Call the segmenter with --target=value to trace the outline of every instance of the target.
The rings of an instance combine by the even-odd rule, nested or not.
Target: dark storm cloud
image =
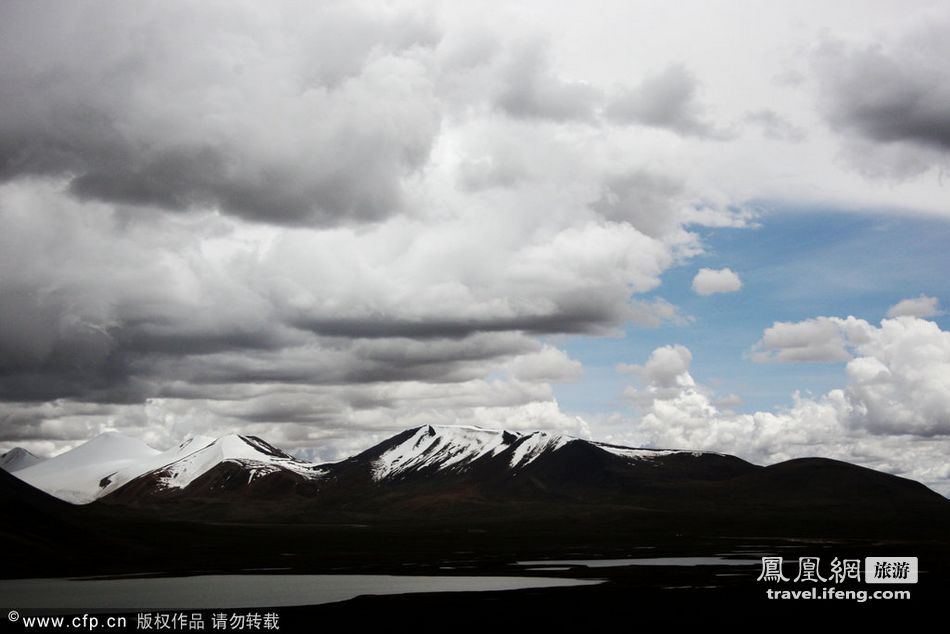
[[[140,403],[151,397],[210,398],[244,398],[245,392],[226,393],[225,384],[341,385],[388,381],[458,382],[491,373],[490,365],[538,349],[539,344],[527,336],[503,331],[565,320],[603,320],[605,309],[561,315],[546,315],[537,320],[474,323],[439,315],[447,306],[433,306],[409,328],[397,305],[390,307],[375,321],[339,316],[345,305],[306,310],[314,325],[331,324],[336,328],[300,329],[301,313],[270,298],[270,273],[261,277],[255,260],[233,255],[218,263],[202,255],[205,236],[229,235],[227,225],[208,230],[200,221],[173,216],[157,230],[152,223],[121,224],[109,208],[63,199],[53,188],[23,189],[9,186],[0,190],[0,389],[0,401],[39,402],[66,399],[112,403]],[[277,250],[276,276],[294,257]],[[315,269],[302,265],[312,279]]]
[[[269,327],[255,327],[251,324],[243,328],[237,327],[232,330],[223,332],[205,331],[188,331],[185,323],[167,323],[168,333],[157,333],[150,330],[146,324],[127,323],[124,329],[116,333],[117,340],[122,349],[132,354],[198,355],[237,350],[269,350],[302,343],[306,338],[286,332],[282,324],[273,324]]]
[[[563,333],[603,333],[631,318],[642,322],[642,310],[630,307],[627,272],[618,276],[618,265],[627,266],[647,288],[666,252],[660,244],[629,227],[592,225],[583,232],[571,229],[569,236],[600,245],[593,260],[572,258],[575,242],[545,241],[494,264],[502,278],[480,262],[465,279],[431,269],[421,277],[406,276],[399,268],[415,271],[419,255],[411,250],[374,268],[338,237],[289,229],[304,242],[274,241],[266,252],[241,250],[240,227],[221,217],[169,216],[160,224],[119,218],[110,206],[72,200],[50,186],[0,187],[0,397],[9,401],[48,401],[59,399],[139,404],[150,397],[203,399],[244,397],[221,392],[224,385],[336,385],[415,381],[439,384],[463,382],[487,376],[509,360],[539,351],[536,335]],[[531,362],[532,376],[567,376],[565,360],[549,355]],[[218,239],[238,250],[215,259],[206,250]],[[401,299],[429,292],[431,301],[408,304]],[[447,296],[432,291],[444,287],[446,278],[454,282]],[[404,231],[396,224],[387,231]]]
[[[334,4],[298,17],[292,4],[264,10],[253,16],[232,12],[228,5],[187,6],[157,2],[111,5],[78,2],[66,4],[4,3],[0,11],[0,180],[39,175],[65,178],[76,196],[125,204],[155,206],[176,211],[206,206],[252,220],[281,224],[333,225],[382,219],[402,209],[402,179],[425,163],[441,118],[421,59],[438,38],[429,23],[406,16],[372,17],[349,5]],[[282,40],[269,36],[267,26],[284,28]]]
[[[681,135],[717,139],[728,138],[728,134],[719,130],[705,118],[705,111],[698,98],[699,82],[684,66],[675,65],[644,79],[637,87],[627,89],[614,97],[607,105],[605,113],[609,120],[619,123],[629,123],[666,129]]]
[[[72,398],[82,400],[101,402],[140,402],[150,393],[132,388],[124,366],[115,367],[109,366],[78,370],[62,364],[48,363],[28,370],[6,371],[0,372],[0,401],[42,402],[60,398]]]
[[[166,223],[159,232],[152,224],[121,226],[109,207],[81,204],[63,198],[54,188],[6,186],[0,190],[0,399],[38,401],[65,398],[111,402],[139,402],[156,391],[148,360],[155,355],[208,353],[223,350],[273,348],[293,342],[293,330],[270,319],[270,310],[253,291],[237,284],[228,271],[217,271],[200,257],[201,223]]]
[[[853,48],[840,42],[824,42],[814,58],[822,90],[821,101],[822,112],[829,124],[852,142],[852,155],[857,166],[866,173],[883,173],[900,176],[912,175],[931,166],[938,155],[950,152],[950,67],[950,30],[942,25],[932,25],[907,34],[903,39],[888,45],[880,43]],[[922,155],[920,151],[931,152],[932,156]]]
[[[478,333],[518,331],[533,334],[595,334],[622,320],[624,316],[616,305],[600,304],[592,297],[586,297],[590,302],[561,306],[557,312],[474,320],[465,318],[443,319],[409,320],[397,317],[383,318],[366,317],[340,318],[318,318],[298,320],[295,325],[309,329],[320,335],[359,338],[383,338],[402,337],[418,339],[456,339],[468,337]]]
[[[174,356],[150,359],[150,370],[155,374],[196,384],[226,385],[235,384],[352,385],[366,383],[404,381],[422,381],[430,383],[451,383],[470,380],[484,375],[491,363],[538,350],[539,346],[534,340],[510,333],[476,335],[458,340],[417,341],[412,339],[393,339],[314,341],[307,345],[282,350],[262,351],[236,350],[210,355],[203,355],[185,358]]]
[[[92,393],[111,399],[122,399],[111,390],[118,385],[127,383],[128,368],[124,358],[117,350],[109,333],[78,315],[69,313],[69,298],[63,293],[40,293],[32,289],[0,283],[0,399],[9,400],[40,401],[62,397],[79,397]]]
[[[29,331],[6,319],[0,329],[0,400],[43,401],[61,398],[114,403],[141,402],[151,396],[214,397],[215,389],[194,388],[198,385],[265,384],[343,385],[388,381],[421,381],[440,383],[470,380],[489,372],[486,364],[537,350],[538,345],[533,339],[510,332],[520,325],[541,326],[543,322],[514,322],[475,325],[438,321],[401,328],[398,319],[373,323],[338,321],[332,337],[326,338],[285,325],[275,313],[271,323],[237,324],[221,319],[199,331],[189,320],[163,323],[164,334],[155,334],[152,323],[124,319],[105,332],[87,325],[71,330],[59,328],[56,340],[29,349],[17,344],[27,339]],[[69,321],[68,307],[60,306],[54,322]],[[164,387],[180,381],[191,383],[189,388]],[[549,317],[551,328],[561,322]],[[3,301],[4,308],[14,304]]]
[[[37,402],[68,398],[80,401],[110,403],[140,403],[151,397],[206,398],[233,398],[240,395],[228,392],[225,386],[237,384],[350,385],[379,382],[422,381],[429,383],[450,383],[477,379],[490,371],[489,365],[539,349],[535,340],[507,332],[475,333],[459,338],[439,339],[427,333],[417,339],[392,337],[367,339],[342,338],[298,340],[294,347],[283,347],[279,336],[248,339],[238,334],[215,336],[211,334],[163,341],[157,348],[154,340],[131,327],[116,329],[109,353],[102,358],[86,360],[71,354],[76,342],[66,339],[63,350],[54,347],[45,358],[13,366],[9,362],[0,367],[0,400]]]

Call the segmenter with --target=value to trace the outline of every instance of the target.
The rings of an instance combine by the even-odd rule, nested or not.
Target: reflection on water
[[[361,595],[436,592],[493,591],[598,584],[602,581],[540,577],[414,576],[381,575],[203,575],[184,577],[101,579],[40,579],[0,580],[0,596],[6,606],[21,609],[33,608],[94,609],[151,609],[155,610],[272,607],[321,604],[347,600]]]

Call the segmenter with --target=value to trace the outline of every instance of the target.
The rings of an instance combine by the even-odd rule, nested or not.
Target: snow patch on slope
[[[550,451],[556,451],[574,439],[569,437],[561,436],[552,436],[543,432],[537,431],[523,437],[520,443],[516,447],[510,462],[510,467],[517,468],[526,466],[535,460],[543,454]]]
[[[140,441],[114,432],[106,432],[71,450],[16,472],[16,476],[29,484],[63,500],[78,504],[91,502],[96,498],[103,480],[116,473],[156,456],[159,452]]]
[[[441,469],[466,465],[486,455],[495,455],[506,449],[505,432],[470,426],[429,426],[420,428],[408,439],[383,453],[375,462],[373,468],[373,476],[376,482],[408,471],[429,467]]]
[[[684,453],[691,453],[694,455],[701,455],[701,452],[687,452],[679,450],[633,448],[594,442],[593,444],[602,449],[608,452],[621,457],[641,460],[645,460],[670,455]]]

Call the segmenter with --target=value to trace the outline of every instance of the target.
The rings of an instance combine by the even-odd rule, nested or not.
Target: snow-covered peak
[[[584,442],[619,457],[629,460],[647,460],[684,452],[672,450],[634,448],[583,440],[569,436],[537,431],[527,433],[468,426],[448,426],[428,425],[405,432],[404,439],[383,451],[373,462],[373,476],[376,481],[402,476],[407,473],[426,469],[445,470],[462,470],[484,458],[499,457],[506,460],[509,468],[516,471],[522,469],[544,455],[556,452],[572,442]],[[697,452],[688,452],[698,456]]]
[[[141,473],[154,473],[157,477],[159,485],[165,488],[184,488],[196,479],[216,466],[225,462],[239,462],[249,470],[249,479],[252,480],[262,475],[283,469],[313,476],[319,473],[312,465],[297,460],[256,437],[232,434],[224,436],[200,446],[196,439],[192,439],[190,446],[179,446],[177,454],[169,454],[173,459],[153,469],[149,469]]]
[[[43,466],[51,467],[55,465],[88,463],[93,462],[107,462],[119,460],[131,460],[145,458],[159,453],[159,451],[151,447],[140,440],[115,432],[104,432],[71,450],[52,458],[45,462]]]
[[[8,472],[12,473],[42,462],[45,458],[39,457],[27,450],[21,447],[16,447],[0,456],[0,467]]]
[[[240,462],[248,469],[251,479],[280,468],[316,476],[321,472],[307,463],[300,462],[256,437],[231,434],[216,439],[203,436],[190,437],[175,447],[162,452],[152,448],[142,442],[114,432],[107,432],[70,451],[32,466],[17,471],[16,475],[28,483],[66,501],[77,503],[87,503],[112,492],[143,475],[154,473],[159,483],[166,488],[183,488],[209,470],[226,461]]]
[[[564,436],[555,436],[540,431],[529,434],[470,426],[443,426],[427,425],[414,430],[408,438],[383,452],[374,462],[373,475],[377,481],[425,468],[446,469],[456,469],[463,468],[486,456],[496,456],[508,450],[512,451],[510,462],[511,468],[520,468],[530,463],[546,451],[555,451],[574,439]]]
[[[143,476],[149,476],[150,485],[162,490],[182,489],[222,463],[238,463],[250,483],[259,477],[280,471],[289,471],[308,479],[321,478],[333,472],[333,465],[318,466],[298,460],[256,437],[232,434],[216,438],[194,436],[165,451],[158,451],[135,439],[109,431],[68,452],[16,471],[16,475],[28,483],[61,499],[75,503],[87,503],[106,495]],[[411,472],[430,471],[463,471],[478,463],[518,472],[543,456],[554,454],[571,443],[585,443],[628,460],[645,460],[682,452],[666,450],[638,449],[590,441],[539,431],[517,432],[471,426],[440,426],[428,425],[400,433],[371,454],[373,478],[378,481],[400,477]],[[13,461],[15,452],[9,452],[3,459]]]
[[[112,492],[130,481],[142,475],[164,467],[198,451],[216,442],[214,438],[203,436],[194,436],[185,440],[175,447],[130,464],[124,468],[108,475],[100,481],[100,487],[94,497],[100,497]]]
[[[61,499],[76,503],[85,503],[93,500],[99,490],[101,481],[111,474],[130,467],[139,462],[151,458],[161,453],[143,442],[115,432],[106,432],[71,450],[16,472],[17,476],[29,484]]]

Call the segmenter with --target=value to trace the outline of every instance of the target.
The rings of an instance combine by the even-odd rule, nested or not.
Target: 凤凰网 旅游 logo
[[[805,556],[787,562],[781,556],[763,556],[762,565],[757,581],[780,583],[828,583],[863,582],[870,584],[917,584],[918,574],[918,557],[883,557],[843,558],[833,557],[824,565],[821,557]]]

